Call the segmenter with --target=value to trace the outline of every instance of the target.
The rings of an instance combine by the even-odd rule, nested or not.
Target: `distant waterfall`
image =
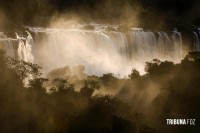
[[[183,46],[182,41],[182,34],[179,32],[177,32],[177,29],[173,29],[175,30],[172,32],[172,44],[174,44],[172,47],[173,50],[172,50],[171,54],[173,54],[174,58],[177,57],[180,59],[180,57],[181,59],[183,55],[182,52],[183,54],[182,49],[182,44]]]
[[[26,32],[28,36],[25,38],[21,37],[20,38],[16,32],[16,37],[19,41],[18,46],[17,52],[18,50],[18,56],[20,60],[22,60],[33,63],[34,62],[33,49],[33,45],[34,45],[32,37],[30,33],[26,31]]]
[[[196,51],[200,51],[200,44],[199,37],[200,33],[198,32],[193,31],[194,37],[194,44],[193,42],[194,46],[193,44],[193,50]]]
[[[3,48],[7,50],[6,51],[7,56],[19,58],[17,59],[22,60],[29,62],[34,63],[33,49],[32,46],[33,48],[34,42],[33,44],[33,39],[30,33],[28,31],[27,33],[27,37],[25,38],[26,37],[21,37],[16,33],[15,32],[16,37],[15,39],[11,38],[9,38],[5,35],[2,33],[0,33],[0,45],[1,43],[3,44]]]
[[[157,58],[167,60],[171,60],[176,62],[181,59],[182,55],[182,40],[181,33],[176,31],[173,31],[171,36],[170,36],[166,33],[162,31],[156,33],[150,32],[151,31],[146,32],[140,29],[139,31],[137,30],[130,32],[130,36],[131,52],[134,59],[135,55],[138,55],[135,57],[141,59],[142,56],[144,59],[145,60],[152,60],[153,58]]]
[[[87,74],[101,75],[104,73],[111,73],[123,75],[128,75],[131,71],[132,68],[135,68],[144,74],[144,67],[146,61],[150,61],[155,58],[162,60],[169,60],[174,62],[178,62],[182,57],[182,38],[181,33],[175,30],[170,33],[168,33],[161,31],[151,32],[153,31],[145,31],[141,28],[133,28],[126,32],[120,32],[117,26],[101,25],[95,25],[94,29],[90,30],[80,29],[80,27],[76,28],[66,29],[60,29],[32,27],[28,27],[25,37],[19,36],[16,32],[16,39],[7,38],[0,34],[0,40],[3,40],[10,47],[17,44],[17,48],[7,48],[5,49],[16,51],[18,59],[30,62],[39,64],[43,67],[45,72],[47,72],[55,68],[62,67],[67,65],[72,66],[81,65],[85,65]],[[10,43],[15,40],[15,44]]]

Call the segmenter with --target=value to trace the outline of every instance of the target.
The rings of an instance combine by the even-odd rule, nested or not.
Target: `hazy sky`
[[[121,19],[125,10],[129,11],[127,16],[129,16],[137,14],[137,16],[140,21],[141,26],[148,27],[153,27],[156,25],[175,25],[179,24],[198,25],[200,24],[200,0],[116,0],[70,0],[33,0],[29,1],[25,0],[0,0],[0,16],[4,15],[5,20],[7,25],[11,24],[11,25],[15,24],[22,25],[20,24],[29,25],[45,25],[49,18],[55,14],[74,13],[80,16],[88,16],[94,20],[101,20],[111,22],[113,19],[112,23],[114,22],[118,23],[117,19]],[[144,23],[148,22],[148,24]]]

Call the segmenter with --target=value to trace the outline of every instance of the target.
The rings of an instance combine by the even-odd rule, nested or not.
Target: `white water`
[[[200,51],[200,44],[198,34],[198,32],[193,31],[194,37],[194,41],[193,50],[196,51]]]
[[[32,46],[34,45],[32,37],[29,32],[27,32],[27,36],[26,38],[22,37],[21,37],[16,33],[15,32],[16,37],[15,39],[13,38],[9,38],[5,35],[2,33],[0,33],[0,43],[1,43],[5,46],[3,46],[6,50],[7,57],[8,56],[12,57],[16,58],[15,57],[20,60],[25,60],[23,61],[34,63],[34,58],[32,50],[33,50]]]
[[[67,65],[71,66],[84,65],[88,74],[101,75],[104,73],[113,73],[116,75],[120,75],[122,76],[130,74],[132,68],[136,68],[138,70],[142,73],[144,73],[144,67],[146,61],[150,61],[155,58],[162,60],[168,60],[172,61],[176,63],[182,59],[182,38],[181,33],[176,30],[169,34],[162,31],[157,32],[145,31],[141,28],[133,28],[127,32],[119,32],[117,26],[95,25],[94,30],[84,30],[79,27],[68,29],[54,29],[40,28],[28,27],[29,32],[27,32],[26,38],[20,37],[16,33],[16,38],[17,39],[13,40],[18,42],[17,53],[17,58],[28,62],[37,63],[43,67],[43,71],[46,73],[52,69],[62,67]],[[14,41],[10,39],[5,37],[0,34],[0,40],[2,40],[10,47],[5,49],[7,49],[9,53],[13,53],[8,50],[15,51],[11,48],[14,44],[8,41]],[[109,28],[115,29],[111,31],[107,30]],[[31,34],[34,35],[32,38]]]
[[[23,37],[19,37],[17,33],[16,34],[16,38],[18,39],[19,43],[18,42],[18,47],[17,51],[19,60],[25,60],[23,61],[34,63],[33,50],[33,45],[34,45],[32,37],[30,33],[28,32],[26,32],[28,36],[26,36],[28,37],[24,39]],[[25,43],[24,41],[25,39]]]

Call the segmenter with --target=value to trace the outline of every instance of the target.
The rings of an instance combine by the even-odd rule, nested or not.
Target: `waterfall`
[[[198,34],[197,32],[193,31],[194,37],[194,41],[193,50],[196,51],[200,51],[200,44]]]
[[[33,39],[30,33],[26,31],[27,35],[28,34],[27,38],[19,37],[19,36],[16,32],[16,38],[18,39],[19,43],[18,42],[18,47],[17,51],[19,60],[23,60],[27,62],[34,63],[34,59],[32,51],[34,49],[32,48],[34,44],[33,41]]]
[[[43,64],[41,65],[48,70],[59,67],[67,65],[74,66],[78,65],[82,65],[86,66],[87,73],[92,74],[99,75],[110,72],[117,74],[125,75],[129,73],[133,67],[137,69],[143,73],[145,64],[146,61],[150,61],[155,58],[162,60],[168,60],[176,62],[180,61],[182,57],[182,40],[181,33],[176,31],[172,32],[171,37],[168,33],[161,31],[157,32],[145,31],[141,28],[133,28],[127,32],[122,32],[115,30],[110,30],[112,31],[106,29],[108,26],[97,25],[93,30],[85,30],[77,28],[65,29],[53,29],[37,28],[29,27],[29,31],[35,34],[35,38],[34,39],[38,48],[37,47],[38,56],[37,60],[39,64]],[[113,28],[117,30],[117,27]]]
[[[176,29],[170,33],[167,33],[163,31],[159,31],[155,32],[151,31],[145,31],[141,28],[132,28],[126,32],[122,32],[118,30],[120,26],[112,25],[103,25],[93,24],[94,28],[91,30],[81,29],[85,26],[74,26],[73,28],[63,29],[48,28],[32,27],[26,27],[27,29],[25,37],[19,36],[16,32],[16,39],[12,39],[17,41],[17,54],[18,59],[33,63],[36,63],[42,66],[45,74],[52,69],[62,67],[67,65],[71,66],[84,65],[88,74],[95,75],[101,75],[104,73],[113,73],[117,75],[119,74],[122,76],[130,74],[132,68],[136,68],[138,70],[142,73],[144,73],[144,67],[146,61],[150,61],[156,58],[162,60],[167,60],[175,62],[179,62],[182,57],[182,38],[181,33],[176,30]],[[0,33],[0,39],[12,40],[5,37],[3,37]],[[14,45],[8,42],[9,47]],[[8,48],[8,50],[11,49],[16,51],[14,48]]]
[[[19,40],[17,52],[19,60],[22,60],[27,61],[26,50],[25,45],[22,39],[22,38],[19,37],[17,33],[14,34],[16,34],[16,38]]]
[[[3,49],[5,49],[6,53],[6,55],[14,58],[16,57],[17,59],[22,60],[29,62],[34,63],[34,59],[33,52],[32,53],[33,48],[32,48],[34,44],[33,39],[30,33],[28,31],[27,34],[28,34],[26,38],[22,37],[21,37],[16,33],[15,32],[16,38],[9,38],[1,32],[0,33],[0,44],[3,44]],[[15,53],[16,51],[17,55]],[[16,46],[17,44],[17,48]]]
[[[172,31],[172,44],[174,44],[173,47],[172,51],[173,49],[173,53],[170,53],[174,55],[174,57],[179,57],[178,58],[179,59],[183,57],[182,50],[182,44],[183,46],[182,41],[182,34],[181,33],[176,30],[178,29],[174,29],[174,31]],[[175,60],[177,61],[177,58]]]
[[[25,42],[25,46],[26,50],[25,48],[27,58],[27,62],[35,63],[34,62],[34,57],[33,53],[34,47],[34,43],[33,39],[31,35],[28,31],[26,31],[27,35],[28,35]]]

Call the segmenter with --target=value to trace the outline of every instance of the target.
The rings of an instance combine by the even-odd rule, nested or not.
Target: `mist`
[[[196,0],[97,0],[35,0],[31,1],[23,0],[0,0],[0,114],[0,132],[5,133],[19,132],[42,133],[75,133],[79,132],[114,133],[134,133],[199,132],[199,94],[200,78],[199,74],[200,70],[200,21],[199,10],[200,2]],[[166,119],[196,119],[196,125],[178,125],[170,126],[166,124]]]
[[[197,72],[199,71],[199,52],[191,52],[180,63],[176,64],[167,61],[163,62],[155,60],[146,64],[146,75],[140,75],[137,70],[132,70],[128,77],[121,79],[116,77],[109,73],[102,76],[89,76],[84,73],[84,67],[80,66],[73,68],[65,67],[53,70],[48,75],[48,79],[42,78],[40,71],[40,67],[34,64],[29,63],[6,58],[1,51],[1,67],[0,71],[1,75],[5,80],[1,80],[0,85],[1,104],[0,105],[2,109],[0,114],[1,126],[0,131],[5,132],[21,131],[29,132],[78,132],[80,131],[91,132],[95,131],[100,132],[115,132],[120,125],[120,132],[166,132],[198,131],[198,126],[186,126],[182,128],[178,128],[178,126],[171,127],[164,124],[167,118],[197,118],[199,107],[198,109],[199,93],[198,89],[199,83],[199,76]],[[22,81],[30,74],[35,78],[30,79],[29,86],[25,88]],[[15,116],[15,121],[11,116]],[[92,125],[93,127],[87,125]]]

